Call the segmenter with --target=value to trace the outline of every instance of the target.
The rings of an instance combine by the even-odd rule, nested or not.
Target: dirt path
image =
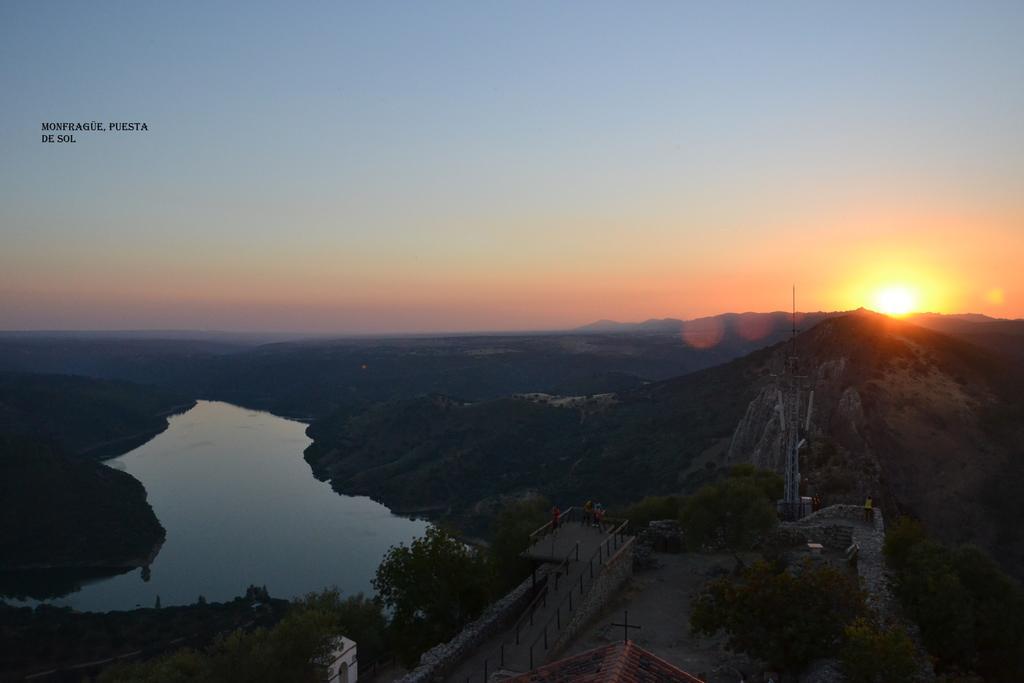
[[[737,669],[749,674],[760,669],[745,656],[729,652],[724,648],[725,636],[706,638],[691,635],[689,625],[691,603],[706,582],[715,575],[731,572],[736,563],[733,555],[655,554],[661,565],[656,569],[637,572],[614,602],[603,612],[599,618],[570,643],[563,656],[574,655],[623,638],[623,628],[610,626],[612,622],[622,623],[625,609],[629,611],[629,623],[641,626],[640,630],[630,629],[630,639],[683,670],[711,683],[735,683],[740,680]],[[743,559],[752,562],[753,556]]]

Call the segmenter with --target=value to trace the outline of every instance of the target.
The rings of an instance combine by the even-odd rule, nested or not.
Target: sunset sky
[[[9,1],[0,6],[0,329],[207,329],[359,333],[565,328],[604,318],[692,317],[730,311],[787,309],[793,282],[801,310],[873,307],[887,287],[910,293],[914,309],[1024,318],[1024,2],[617,2],[525,2],[315,3],[44,3]],[[148,132],[80,132],[74,144],[42,144],[42,122],[147,121]]]

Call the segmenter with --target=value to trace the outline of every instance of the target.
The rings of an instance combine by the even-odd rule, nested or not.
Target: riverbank
[[[285,600],[272,598],[259,588],[251,586],[245,595],[221,603],[200,601],[188,606],[148,608],[102,613],[86,613],[44,605],[35,608],[10,606],[0,603],[0,668],[2,680],[19,680],[28,676],[40,676],[42,680],[76,681],[93,676],[109,664],[149,659],[162,653],[184,647],[198,648],[207,645],[220,633],[234,630],[273,626],[282,618],[291,604]]]

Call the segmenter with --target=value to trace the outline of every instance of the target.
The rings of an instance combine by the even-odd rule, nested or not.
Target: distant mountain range
[[[765,336],[771,332],[791,328],[792,313],[776,311],[765,313],[748,312],[744,313],[727,313],[686,320],[671,318],[649,319],[642,322],[620,322],[604,319],[575,328],[572,332],[585,333],[628,333],[677,334],[689,329],[703,330],[708,329],[719,329],[737,333],[747,330],[754,333],[761,333]],[[800,326],[812,326],[826,317],[843,314],[842,312],[826,313],[822,312],[808,313],[801,312],[797,314]]]
[[[766,329],[790,328],[793,313],[784,311],[762,312],[726,313],[686,320],[674,318],[654,318],[639,322],[621,322],[603,319],[570,330],[580,333],[678,333],[689,327],[697,328],[723,326],[727,329]],[[902,319],[927,327],[944,331],[960,331],[968,329],[969,325],[981,323],[994,323],[994,327],[1010,328],[1024,325],[1024,319],[1011,319],[997,318],[975,313],[949,314],[924,312],[911,314]],[[848,314],[854,311],[819,312],[796,312],[797,327],[806,329],[829,317]]]
[[[651,319],[641,322],[620,322],[604,319],[576,328],[574,332],[584,334],[678,335],[684,339],[695,341],[721,339],[725,341],[750,338],[752,333],[765,341],[765,345],[776,342],[788,335],[792,327],[792,312],[777,311],[769,313],[727,313],[688,320],[672,318]],[[923,327],[958,336],[978,345],[1024,361],[1024,346],[1019,339],[1024,333],[1024,319],[997,318],[977,313],[948,314],[924,312],[911,314],[900,319]],[[830,317],[849,314],[853,311],[837,312],[796,312],[797,330],[805,330]]]

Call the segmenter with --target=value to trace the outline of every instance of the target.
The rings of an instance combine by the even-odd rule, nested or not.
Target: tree
[[[739,580],[724,578],[710,582],[697,600],[691,618],[691,627],[695,633],[711,635],[723,629],[729,636],[728,647],[766,661],[774,667],[795,672],[816,658],[833,655],[843,636],[846,625],[865,612],[863,594],[853,577],[827,565],[813,565],[809,561],[798,567],[799,577],[788,571],[779,572],[766,562],[758,562],[743,572]]]
[[[715,546],[720,543],[729,548],[742,549],[750,547],[754,541],[777,524],[774,493],[781,493],[781,479],[773,473],[762,473],[751,467],[737,466],[726,480],[718,483],[704,486],[695,494],[686,499],[680,517],[687,545],[695,551],[707,546]]]
[[[495,584],[494,593],[503,593],[512,588],[528,576],[532,566],[530,561],[521,557],[522,552],[529,546],[531,533],[546,522],[549,517],[550,502],[546,498],[538,497],[519,501],[505,507],[497,517],[494,526],[494,535],[489,555],[494,567]]]
[[[303,611],[318,611],[328,615],[330,622],[329,629],[332,633],[346,636],[358,644],[358,656],[362,666],[367,666],[382,658],[386,650],[385,634],[387,625],[386,619],[379,603],[360,594],[343,598],[337,588],[333,587],[317,593],[310,593],[294,602],[293,609]]]
[[[337,589],[332,588],[319,593],[312,593],[296,601],[282,620],[271,629],[259,628],[248,631],[236,630],[221,636],[203,652],[185,649],[143,663],[119,665],[104,670],[99,680],[105,683],[178,681],[242,683],[246,682],[285,683],[321,680],[323,667],[332,650],[334,637],[344,634],[357,642],[361,659],[369,664],[382,654],[385,620],[379,605],[361,595],[342,599]]]
[[[923,641],[930,652],[939,653],[944,660],[972,665],[975,657],[974,611],[971,596],[961,582],[952,563],[952,554],[948,549],[932,541],[924,541],[913,546],[907,556],[905,568],[896,575],[896,591],[908,613],[920,625]]]
[[[904,629],[900,627],[877,628],[867,618],[858,618],[844,629],[845,643],[840,654],[846,679],[851,683],[901,683],[914,680],[917,668],[914,656],[914,648],[912,642]]]
[[[730,478],[746,480],[758,487],[769,501],[773,503],[783,497],[784,489],[784,480],[779,474],[771,470],[759,469],[750,463],[741,463],[733,466],[730,471]]]
[[[953,550],[898,525],[887,535],[886,552],[890,565],[896,568],[895,591],[907,613],[919,625],[925,646],[938,661],[940,671],[974,672],[995,680],[1024,680],[1024,590],[1004,573],[990,557],[971,545]]]
[[[395,649],[406,665],[413,665],[421,653],[433,645],[447,641],[465,624],[480,614],[489,601],[490,573],[488,563],[481,553],[469,547],[442,529],[430,527],[425,534],[407,546],[403,544],[391,548],[378,568],[373,583],[381,600],[392,612],[391,628]]]
[[[917,521],[909,517],[902,516],[887,530],[884,543],[883,550],[887,563],[894,569],[899,570],[905,567],[911,550],[918,544],[926,539],[926,534],[922,525]]]
[[[208,667],[208,657],[202,653],[187,647],[173,653],[142,663],[131,663],[116,665],[103,670],[97,680],[103,683],[205,683],[212,680]]]
[[[612,516],[629,520],[631,528],[638,528],[646,525],[655,520],[679,519],[681,497],[668,495],[666,496],[648,496],[626,508],[614,511]]]
[[[962,545],[953,552],[952,561],[960,583],[971,597],[977,658],[976,671],[990,678],[1011,678],[1024,681],[1024,589],[1000,569],[997,563],[981,549],[972,545]]]

